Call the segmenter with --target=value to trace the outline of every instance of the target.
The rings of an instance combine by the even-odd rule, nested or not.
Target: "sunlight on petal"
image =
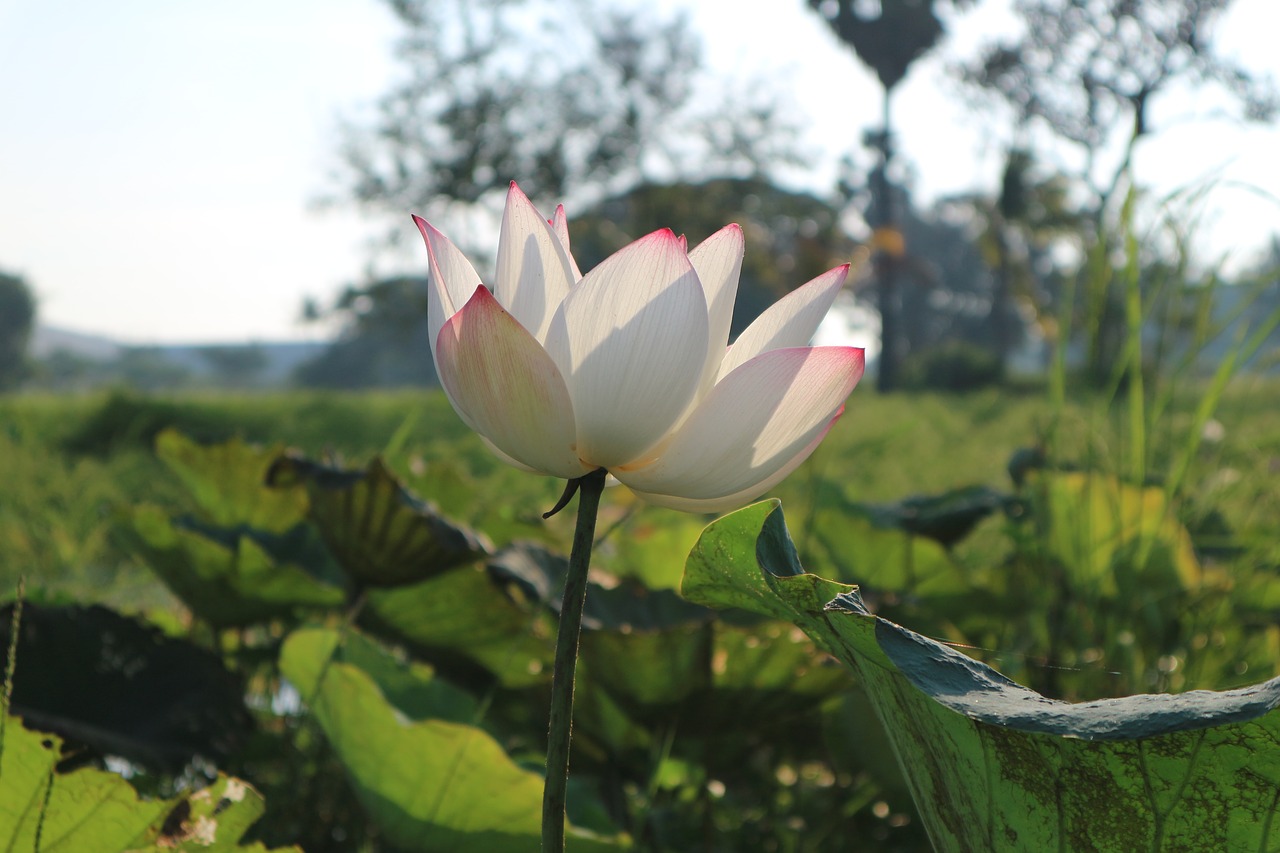
[[[518,187],[512,182],[502,221],[494,284],[494,294],[498,302],[538,340],[543,342],[555,310],[577,278],[568,258],[566,245]]]
[[[703,286],[708,306],[708,353],[703,373],[702,388],[704,392],[714,381],[718,373],[719,366],[725,355],[744,254],[743,232],[740,226],[734,224],[724,227],[689,252],[689,258]]]
[[[747,490],[771,478],[827,427],[861,377],[864,369],[862,349],[843,347],[777,349],[754,358],[717,384],[671,439],[658,458],[633,469],[626,466],[612,470],[621,482],[638,491],[698,499],[722,498]]]
[[[578,459],[575,447],[573,406],[563,380],[551,359],[533,337],[482,287],[477,287],[471,300],[443,328],[437,345],[441,381],[479,432],[505,454],[538,471],[566,478],[581,476],[589,470]]]
[[[577,419],[581,458],[606,468],[632,460],[661,440],[696,393],[707,348],[707,311],[701,283],[671,230],[654,233],[620,250],[586,275],[570,293],[551,324],[546,347],[566,380]]]
[[[759,316],[739,337],[725,355],[717,374],[718,381],[752,358],[770,350],[804,346],[809,343],[845,282],[850,266],[846,264],[828,271],[788,294]]]

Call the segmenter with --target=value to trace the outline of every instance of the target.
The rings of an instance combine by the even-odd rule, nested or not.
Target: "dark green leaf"
[[[479,534],[444,519],[433,505],[410,494],[391,473],[380,458],[375,458],[364,472],[334,469],[292,455],[280,456],[272,466],[267,479],[273,486],[286,487],[303,484],[310,499],[310,516],[342,568],[361,585],[385,587],[416,583],[473,561],[489,552],[489,547]]]
[[[30,724],[59,734],[102,755],[116,755],[150,767],[176,771],[197,756],[223,758],[247,732],[250,723],[242,701],[243,688],[213,654],[100,606],[48,608],[27,603],[23,609],[11,708]],[[8,648],[12,604],[0,611],[0,648]]]
[[[899,530],[931,539],[948,548],[965,538],[979,522],[1003,507],[1009,497],[986,486],[976,485],[959,488],[939,495],[916,495],[891,504],[861,506],[865,516],[879,526]]]

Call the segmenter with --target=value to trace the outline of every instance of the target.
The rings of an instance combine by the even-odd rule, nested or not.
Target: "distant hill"
[[[176,365],[189,371],[193,376],[203,378],[215,378],[219,373],[211,356],[213,352],[256,351],[263,355],[263,366],[254,373],[255,384],[273,386],[287,384],[297,366],[316,357],[330,347],[330,342],[279,342],[275,343],[254,343],[242,345],[172,345],[147,348],[160,354]]]
[[[65,352],[85,359],[106,361],[116,358],[125,347],[105,337],[72,331],[37,324],[33,332],[29,348],[30,357],[43,360],[56,352]]]
[[[124,384],[150,389],[193,384],[232,387],[281,387],[290,383],[294,371],[301,363],[314,359],[331,345],[327,342],[254,342],[243,344],[200,345],[196,344],[141,346],[120,343],[106,337],[38,325],[33,333],[29,354],[39,364],[34,384],[60,388],[88,388]]]

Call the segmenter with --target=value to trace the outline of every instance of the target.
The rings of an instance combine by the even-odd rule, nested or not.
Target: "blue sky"
[[[310,202],[333,187],[325,178],[333,166],[336,122],[381,93],[397,71],[390,54],[395,22],[376,0],[224,0],[220,3],[66,0],[0,0],[0,206],[0,268],[24,274],[37,291],[42,322],[137,343],[267,340],[316,336],[326,331],[298,325],[299,305],[306,294],[328,298],[365,269],[367,238],[385,226],[348,211],[317,213]],[[820,191],[830,185],[837,160],[879,116],[879,93],[871,77],[829,37],[801,0],[756,0],[769,14],[743,14],[744,0],[704,0],[689,4],[713,68],[768,73],[794,95],[796,109],[808,118],[807,144],[815,153],[815,170],[795,178]],[[1161,104],[1156,121],[1170,129],[1139,151],[1139,177],[1165,189],[1211,173],[1223,179],[1208,201],[1207,250],[1244,256],[1280,226],[1280,204],[1230,186],[1239,180],[1280,198],[1280,131],[1275,127],[1240,129],[1213,117],[1219,102],[1208,93]],[[938,61],[919,63],[895,101],[904,156],[913,164],[917,189],[924,198],[993,184],[1004,135],[966,112]],[[1280,54],[1270,44],[1280,23],[1280,5],[1272,0],[1239,0],[1216,32],[1222,49],[1280,81]],[[958,50],[1011,23],[998,7],[961,19],[955,33]]]

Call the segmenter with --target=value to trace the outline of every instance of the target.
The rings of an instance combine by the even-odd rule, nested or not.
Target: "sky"
[[[315,199],[335,192],[337,126],[388,88],[398,72],[391,50],[398,28],[378,0],[224,0],[214,3],[150,0],[0,0],[0,178],[0,270],[22,274],[36,291],[40,323],[135,344],[268,341],[318,338],[333,330],[300,323],[302,299],[311,296],[327,301],[368,268],[368,239],[386,226],[351,209],[317,210]],[[813,153],[814,169],[791,180],[820,193],[830,187],[840,155],[856,147],[863,131],[879,122],[881,96],[872,76],[834,40],[802,0],[752,0],[770,14],[744,14],[745,0],[658,0],[661,9],[688,8],[712,69],[725,74],[765,74],[791,95],[807,129],[803,142]],[[1243,261],[1280,227],[1280,126],[1239,127],[1221,118],[1221,98],[1210,92],[1168,99],[1155,114],[1162,134],[1141,146],[1137,161],[1138,179],[1166,191],[1204,177],[1218,180],[1206,203],[1205,252]],[[919,62],[894,99],[901,150],[921,200],[994,185],[1007,133],[990,119],[970,113],[939,59]],[[1238,0],[1214,31],[1219,51],[1280,82],[1280,54],[1273,45],[1280,9],[1275,0]],[[956,21],[949,53],[962,53],[1013,24],[1001,0],[984,0],[983,6]]]

